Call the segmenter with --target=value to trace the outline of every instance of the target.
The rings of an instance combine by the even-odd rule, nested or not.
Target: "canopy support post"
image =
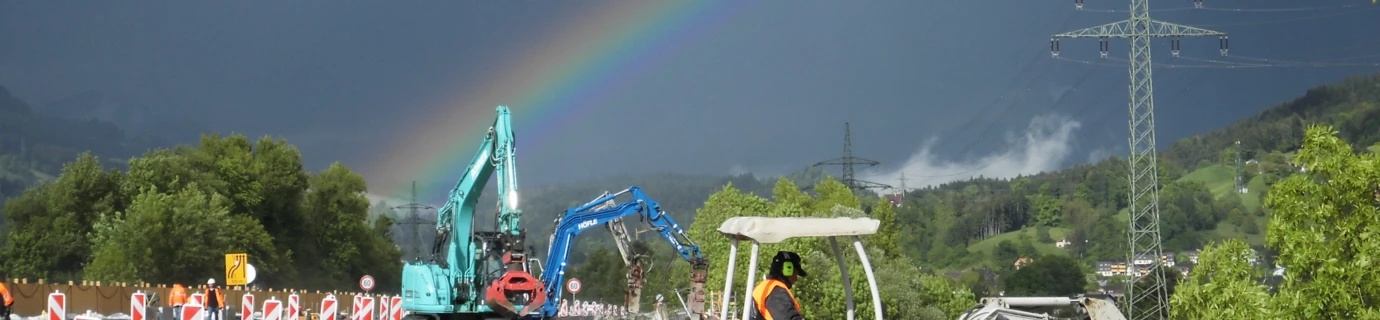
[[[830,244],[841,274],[841,279],[843,283],[843,287],[846,298],[846,311],[848,320],[853,320],[856,318],[855,313],[855,302],[852,290],[852,286],[848,269],[845,261],[841,253],[836,237],[829,237]]]
[[[868,257],[861,241],[861,238],[857,236],[853,236],[853,243],[855,248],[859,255],[870,286],[870,291],[872,295],[875,319],[879,320],[883,320],[882,303],[874,273]]]

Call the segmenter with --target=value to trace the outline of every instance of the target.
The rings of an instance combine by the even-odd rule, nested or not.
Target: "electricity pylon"
[[[1054,35],[1051,44],[1052,55],[1058,56],[1058,38],[1100,38],[1101,57],[1106,58],[1109,47],[1108,38],[1130,38],[1129,59],[1129,136],[1130,154],[1128,160],[1130,172],[1129,207],[1130,214],[1128,272],[1134,284],[1147,277],[1144,293],[1130,284],[1127,289],[1127,310],[1130,319],[1162,319],[1167,317],[1168,295],[1163,274],[1155,270],[1162,264],[1162,256],[1158,203],[1158,170],[1154,129],[1153,89],[1150,44],[1151,38],[1171,37],[1171,53],[1178,56],[1179,37],[1192,36],[1218,36],[1221,54],[1226,55],[1227,49],[1226,33],[1150,19],[1147,0],[1130,0],[1130,19]],[[1136,309],[1140,302],[1148,310]],[[1146,262],[1141,266],[1136,262]],[[1076,3],[1081,7],[1082,0]]]
[[[1235,187],[1234,192],[1243,193],[1245,192],[1244,175],[1244,169],[1241,158],[1241,143],[1238,139],[1235,143]]]
[[[392,209],[408,209],[408,216],[397,222],[399,225],[410,226],[407,231],[411,236],[409,240],[411,255],[406,260],[414,260],[422,258],[421,250],[422,244],[421,234],[422,226],[428,224],[433,224],[436,222],[421,218],[419,210],[430,210],[436,208],[423,204],[417,202],[416,184],[414,180],[412,187],[411,203],[395,207]]]
[[[841,165],[843,168],[843,176],[841,182],[855,192],[868,189],[889,189],[892,187],[885,184],[855,179],[855,165],[861,164],[870,166],[874,166],[880,164],[880,162],[856,157],[853,156],[851,141],[851,129],[850,124],[845,122],[845,134],[844,153],[843,157],[825,161],[814,164],[814,166],[833,165]]]

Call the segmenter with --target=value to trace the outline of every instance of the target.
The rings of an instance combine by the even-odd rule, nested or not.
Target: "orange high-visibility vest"
[[[3,298],[3,306],[8,307],[12,305],[14,300],[10,292],[7,287],[4,283],[0,283],[0,294]]]
[[[171,290],[169,296],[169,302],[170,306],[180,306],[186,304],[188,298],[187,293],[184,287],[180,284],[175,284]]]
[[[225,304],[224,295],[222,290],[218,288],[212,288],[208,287],[204,293],[207,305],[204,307],[211,308],[223,308]],[[216,291],[214,292],[216,299],[216,305],[212,306],[210,302],[212,293],[211,291]]]
[[[766,306],[766,301],[767,297],[775,288],[779,287],[786,290],[797,310],[800,310],[799,303],[785,283],[779,280],[769,278],[759,283],[754,289],[753,297],[758,313],[766,320],[774,320],[771,315]]]

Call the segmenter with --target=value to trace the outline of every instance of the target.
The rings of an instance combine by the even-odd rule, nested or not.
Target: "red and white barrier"
[[[300,303],[299,296],[294,293],[289,295],[288,300],[287,309],[287,320],[299,320],[299,315],[301,311],[300,307]]]
[[[184,304],[182,308],[182,314],[178,316],[180,316],[180,320],[200,320],[204,310],[202,305],[194,300],[189,302],[191,303]]]
[[[374,320],[375,299],[372,297],[360,297],[361,307],[360,307],[358,320]]]
[[[390,305],[388,302],[389,300],[387,296],[381,296],[377,298],[376,304],[378,307],[377,319],[381,320],[385,320],[389,313],[388,309]]]
[[[241,305],[241,312],[243,319],[252,319],[253,311],[253,307],[255,306],[254,297],[252,293],[245,293],[242,297],[240,305]]]
[[[59,291],[55,291],[54,293],[49,294],[47,302],[47,320],[66,320],[66,299],[65,295]]]
[[[145,320],[146,312],[146,295],[140,291],[138,291],[131,295],[130,316],[132,320]]]
[[[403,315],[402,308],[402,298],[399,296],[394,296],[389,299],[389,306],[388,320],[402,320]]]
[[[319,320],[335,320],[337,317],[338,306],[338,302],[334,295],[329,295],[322,300]]]
[[[360,313],[362,305],[363,305],[361,301],[363,296],[355,295],[352,300],[352,312],[350,315],[350,320],[362,320],[358,316]]]
[[[262,320],[282,320],[282,302],[271,297],[270,299],[264,301],[262,312]]]
[[[202,306],[205,307],[205,295],[201,293],[195,293],[190,296],[190,299],[191,303],[197,304]]]

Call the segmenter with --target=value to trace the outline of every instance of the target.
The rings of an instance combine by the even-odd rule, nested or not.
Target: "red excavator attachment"
[[[537,279],[527,272],[519,270],[510,270],[490,284],[486,290],[485,303],[491,309],[509,319],[515,319],[534,312],[544,304],[545,298],[544,285]],[[519,311],[513,303],[513,299],[527,300],[523,309]],[[513,260],[511,254],[505,254],[504,259],[506,265]],[[525,295],[529,299],[520,299]]]

